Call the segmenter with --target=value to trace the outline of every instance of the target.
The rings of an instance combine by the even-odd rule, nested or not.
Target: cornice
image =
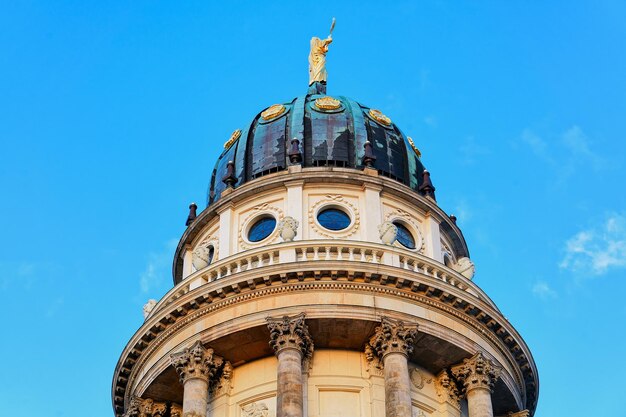
[[[113,401],[116,414],[120,415],[130,395],[126,388],[133,385],[134,380],[145,362],[158,347],[176,332],[202,317],[234,304],[252,299],[297,291],[321,290],[328,291],[358,291],[403,298],[439,310],[460,320],[473,328],[507,358],[515,372],[515,380],[521,390],[527,409],[535,410],[538,388],[537,370],[529,350],[517,332],[495,308],[471,294],[434,277],[399,268],[379,264],[373,273],[371,263],[361,262],[325,261],[318,260],[268,266],[242,272],[211,282],[185,294],[152,315],[133,337],[125,349],[116,367],[112,390]]]

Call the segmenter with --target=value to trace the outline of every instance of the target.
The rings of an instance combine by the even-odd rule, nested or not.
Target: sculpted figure
[[[209,256],[210,251],[209,248],[203,245],[200,245],[194,249],[192,256],[192,264],[197,271],[206,267],[207,267],[210,261]]]
[[[279,222],[278,227],[282,239],[286,242],[290,242],[294,239],[297,234],[297,230],[300,223],[295,219],[289,216],[287,216]]]
[[[397,226],[390,221],[386,221],[378,226],[379,234],[381,240],[384,244],[388,245],[392,245],[395,241],[397,237]]]
[[[143,314],[145,320],[150,314],[156,305],[157,303],[157,301],[153,299],[149,299],[145,305],[143,307]]]
[[[313,37],[310,43],[309,66],[309,86],[315,82],[319,82],[326,84],[327,79],[326,62],[326,55],[328,51],[328,47],[332,40],[332,33],[335,24],[335,20],[333,17],[329,36],[323,40],[317,37]]]
[[[475,266],[469,258],[465,257],[460,257],[456,263],[452,265],[452,269],[458,272],[462,275],[468,279],[472,279],[475,273]]]

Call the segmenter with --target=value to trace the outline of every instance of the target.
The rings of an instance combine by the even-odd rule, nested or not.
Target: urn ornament
[[[381,240],[384,244],[388,245],[392,245],[395,241],[397,237],[397,226],[393,224],[393,223],[389,221],[385,221],[380,225],[378,226],[379,234]]]
[[[294,239],[297,234],[297,230],[300,223],[295,219],[289,216],[282,219],[279,223],[278,227],[280,234],[281,238],[286,242],[290,242]]]

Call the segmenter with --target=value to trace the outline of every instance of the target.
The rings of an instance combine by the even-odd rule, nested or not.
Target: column
[[[311,358],[313,350],[313,343],[304,320],[306,315],[302,314],[294,317],[267,318],[270,335],[270,345],[273,349],[278,359],[277,374],[277,417],[303,417],[304,413],[303,382],[303,361]]]
[[[364,187],[364,210],[362,210],[361,223],[365,234],[364,238],[368,241],[373,242],[380,242],[380,237],[378,231],[378,225],[382,223],[382,207],[380,195],[382,188],[381,186],[366,184]]]
[[[184,417],[206,417],[209,388],[209,384],[215,381],[215,380],[222,370],[224,362],[222,358],[214,354],[213,349],[204,347],[199,340],[192,347],[171,355],[171,363],[176,370],[183,385],[183,404],[182,409]]]
[[[493,417],[493,409],[491,399],[491,395],[494,385],[501,373],[502,368],[498,366],[492,361],[484,357],[482,353],[479,352],[469,359],[464,359],[462,363],[451,368],[451,372],[463,388],[463,394],[467,397],[469,417]]]
[[[382,363],[385,383],[385,417],[412,417],[412,408],[409,373],[408,368],[408,358],[413,350],[413,346],[417,331],[417,325],[406,327],[402,321],[395,321],[383,316],[381,325],[376,328],[374,334],[369,341],[369,349],[374,352]]]

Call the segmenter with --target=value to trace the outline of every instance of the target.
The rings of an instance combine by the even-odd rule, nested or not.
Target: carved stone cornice
[[[170,358],[171,364],[176,370],[183,384],[188,380],[196,378],[204,380],[208,382],[213,382],[214,378],[223,366],[224,362],[222,357],[215,355],[213,349],[204,347],[200,341],[196,341],[192,346],[179,353],[172,354]]]
[[[450,376],[447,370],[443,370],[436,376],[435,381],[435,386],[436,392],[440,402],[447,402],[453,405],[455,408],[460,409],[460,393],[456,383]]]
[[[124,417],[163,417],[167,410],[167,404],[163,402],[156,402],[151,399],[144,399],[137,397],[133,397],[128,408],[124,414]]]
[[[489,359],[485,358],[481,352],[479,352],[469,359],[464,359],[462,363],[451,368],[451,372],[463,388],[463,394],[475,389],[486,389],[492,392],[494,386],[502,371],[502,368]]]
[[[304,313],[291,317],[285,316],[281,318],[266,318],[270,334],[270,345],[277,356],[281,350],[290,348],[300,351],[302,355],[303,361],[312,357],[314,346],[305,321],[305,314]]]
[[[380,360],[384,362],[383,360],[385,356],[391,353],[399,353],[409,357],[413,350],[413,346],[417,333],[417,325],[405,326],[404,321],[396,321],[386,317],[383,317],[380,325],[376,327],[374,334],[369,340],[369,344]]]

